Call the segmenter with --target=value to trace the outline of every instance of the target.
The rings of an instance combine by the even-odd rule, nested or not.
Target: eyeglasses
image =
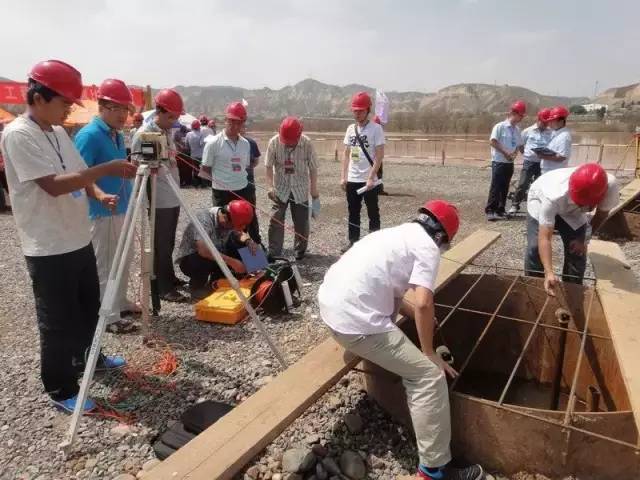
[[[128,106],[113,104],[109,105],[105,105],[102,107],[109,111],[117,113],[129,113],[130,109]]]

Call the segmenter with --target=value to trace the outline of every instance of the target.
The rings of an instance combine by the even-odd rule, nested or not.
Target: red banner
[[[0,82],[0,104],[27,104],[26,100],[27,84],[18,82]],[[137,87],[129,87],[132,93],[134,105],[137,107],[144,107],[144,89]],[[83,89],[82,100],[96,100],[98,87],[94,85],[90,86],[84,86]]]

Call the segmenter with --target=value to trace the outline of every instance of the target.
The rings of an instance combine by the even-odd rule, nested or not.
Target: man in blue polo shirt
[[[75,140],[76,146],[88,166],[92,167],[116,159],[125,159],[127,155],[124,137],[121,133],[132,105],[132,96],[126,84],[120,80],[108,79],[101,84],[98,91],[99,115],[77,133]],[[92,221],[91,231],[97,264],[100,287],[100,298],[103,299],[114,255],[132,190],[132,181],[110,176],[100,178],[96,183],[101,191],[96,198],[90,198],[89,215]],[[109,321],[109,330],[115,333],[124,333],[136,329],[132,322],[121,318],[121,312],[140,312],[140,307],[133,302],[127,299],[128,273],[128,261],[123,278],[116,296],[115,310]],[[107,198],[103,198],[103,191]]]

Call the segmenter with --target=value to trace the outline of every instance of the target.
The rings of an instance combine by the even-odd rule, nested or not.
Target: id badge
[[[358,163],[360,160],[360,147],[351,147],[351,155],[350,153],[351,162],[356,163]]]
[[[231,158],[232,166],[232,171],[235,172],[240,172],[242,169],[241,162],[241,158],[239,157],[233,157]]]
[[[289,174],[290,175],[295,173],[295,169],[293,160],[292,160],[291,156],[288,156],[284,163],[285,170],[285,174]]]

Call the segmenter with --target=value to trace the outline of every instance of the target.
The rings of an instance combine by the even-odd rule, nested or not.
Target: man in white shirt
[[[215,128],[214,129],[210,128],[210,125],[212,121],[214,126],[215,127],[215,120],[209,120],[207,116],[205,115],[201,115],[199,119],[203,136],[203,140],[207,138],[210,135],[215,135],[216,133]]]
[[[211,176],[212,186],[212,196],[213,206],[223,207],[233,200],[243,199],[251,202],[251,188],[248,183],[248,168],[251,162],[251,150],[249,141],[240,134],[247,117],[247,111],[241,102],[233,102],[226,107],[225,114],[226,118],[225,127],[221,132],[214,136],[209,136],[205,141],[202,166],[204,174]],[[250,233],[254,242],[259,243],[260,239],[252,229]]]
[[[570,112],[563,106],[557,106],[551,109],[549,117],[549,127],[553,130],[553,134],[547,148],[555,153],[548,155],[542,154],[538,155],[542,158],[541,168],[542,174],[544,174],[555,169],[568,167],[571,154],[572,138],[569,130],[566,126],[566,120]]]
[[[510,183],[514,168],[514,161],[522,145],[522,140],[520,131],[517,125],[522,119],[526,113],[526,104],[522,101],[516,101],[512,106],[507,119],[495,125],[492,130],[490,138],[492,161],[492,175],[488,199],[485,209],[488,222],[505,219],[505,207]]]
[[[133,138],[132,145],[133,152],[138,152],[141,147],[141,132],[157,132],[165,135],[169,149],[169,159],[166,163],[166,167],[157,178],[154,244],[154,271],[157,283],[158,293],[163,300],[173,302],[186,302],[188,298],[178,291],[177,287],[185,284],[175,274],[173,259],[176,233],[180,211],[180,203],[178,198],[167,182],[166,175],[170,175],[178,186],[180,181],[176,156],[176,147],[171,130],[180,115],[184,114],[183,101],[179,93],[172,89],[164,89],[159,91],[154,99],[156,108],[152,119],[144,123]],[[140,159],[140,155],[131,155],[134,160]]]
[[[189,152],[189,156],[197,161],[195,162],[190,159],[186,160],[190,166],[189,168],[195,168],[196,173],[200,167],[202,160],[204,145],[204,140],[209,135],[205,133],[199,120],[194,120],[191,125],[191,130],[186,134],[185,143]],[[197,187],[204,186],[202,178],[196,174],[192,174],[192,186]]]
[[[523,130],[522,134],[523,148],[523,164],[518,185],[512,199],[512,205],[508,213],[510,215],[514,215],[520,211],[520,204],[525,198],[529,187],[533,181],[539,177],[541,173],[540,166],[540,159],[534,149],[547,147],[551,137],[552,132],[547,125],[551,110],[546,108],[539,111],[537,117],[537,122],[529,127]]]
[[[554,228],[558,230],[564,246],[563,281],[582,284],[586,263],[586,253],[591,232],[596,232],[606,219],[609,211],[619,202],[619,186],[614,176],[606,173],[599,164],[589,163],[576,168],[563,168],[544,174],[531,185],[528,196],[527,247],[525,262],[525,273],[531,276],[544,276],[544,287],[549,295],[554,295],[554,289],[558,281],[553,269],[552,256],[552,239]],[[590,219],[587,214],[595,209],[595,215]]]
[[[348,225],[348,245],[344,248],[343,252],[349,249],[360,237],[360,215],[363,198],[366,205],[369,219],[369,232],[380,230],[380,215],[378,203],[379,187],[375,185],[378,180],[377,173],[382,163],[385,143],[384,133],[380,125],[368,119],[371,109],[372,102],[370,96],[365,92],[358,92],[352,98],[351,107],[356,123],[349,125],[344,138],[344,150],[341,177],[341,185],[346,194],[349,214]],[[366,187],[366,191],[359,195],[358,190]]]
[[[417,443],[419,455],[418,478],[430,480],[474,480],[483,478],[482,468],[476,465],[461,470],[447,466],[451,460],[450,444],[451,432],[448,392],[445,374],[455,377],[458,373],[434,352],[435,315],[434,310],[434,289],[440,261],[440,251],[446,249],[458,230],[459,216],[455,206],[441,200],[433,200],[425,203],[415,221],[372,233],[358,242],[329,268],[319,289],[318,296],[321,317],[337,342],[350,352],[402,377]],[[418,332],[419,346],[415,345],[398,327],[394,322],[400,303],[409,288],[415,289],[414,317]]]
[[[27,97],[28,108],[26,115],[17,118],[5,128],[1,143],[14,216],[33,289],[40,337],[42,382],[54,405],[67,412],[72,412],[76,406],[78,390],[77,375],[84,362],[86,351],[90,347],[99,316],[100,292],[95,254],[92,249],[87,195],[100,200],[107,207],[117,206],[118,196],[105,194],[94,183],[104,176],[134,177],[137,168],[124,160],[114,160],[88,168],[62,126],[74,102],[80,105],[83,88],[81,74],[71,66],[55,59],[35,64],[29,75]],[[106,357],[102,354],[97,362],[100,369],[120,368],[126,363],[122,357]],[[89,398],[82,407],[85,412],[95,408],[95,402]]]
[[[307,248],[309,232],[308,197],[310,192],[314,203],[319,204],[319,195],[317,185],[317,158],[312,144],[309,138],[302,134],[303,126],[299,119],[295,117],[286,117],[280,125],[279,134],[271,138],[268,145],[265,162],[267,185],[269,189],[268,196],[273,203],[271,211],[272,215],[269,227],[269,254],[273,257],[281,256],[284,239],[284,226],[286,210],[290,204],[295,233],[294,244],[295,255],[297,260],[303,260]]]

